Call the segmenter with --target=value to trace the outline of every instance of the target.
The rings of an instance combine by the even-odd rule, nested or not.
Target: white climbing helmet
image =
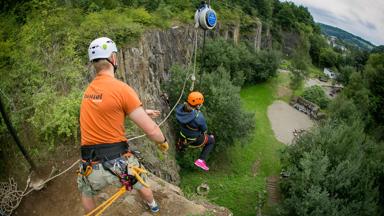
[[[98,38],[92,41],[89,47],[88,52],[89,57],[89,61],[92,61],[96,59],[105,59],[109,58],[112,54],[113,52],[117,52],[117,48],[115,43],[110,39],[106,37],[100,37],[102,38]]]

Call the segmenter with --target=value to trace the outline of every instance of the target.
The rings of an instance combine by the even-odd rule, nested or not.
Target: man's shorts
[[[105,169],[101,163],[99,163],[92,165],[93,169],[91,174],[86,177],[82,176],[78,176],[77,181],[79,190],[83,195],[88,196],[94,196],[104,188],[109,185],[113,185],[117,187],[121,187],[122,185],[119,178],[108,170]],[[111,168],[114,172],[121,173],[120,169],[116,166],[112,165],[118,160],[125,160],[129,165],[138,166],[140,167],[140,163],[134,155],[127,158],[126,157],[122,157],[112,160],[106,162],[112,164]],[[136,182],[132,187],[137,190],[142,190],[143,186],[140,182]],[[143,173],[140,175],[146,183],[147,176]],[[80,162],[80,168],[82,163]]]

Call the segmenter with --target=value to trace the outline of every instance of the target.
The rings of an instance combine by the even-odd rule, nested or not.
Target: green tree
[[[282,2],[280,9],[275,16],[281,26],[283,30],[290,30],[295,29],[296,25],[296,19],[293,8],[295,7],[293,3],[289,2],[284,2],[283,4]]]
[[[320,66],[320,56],[321,50],[327,47],[326,39],[321,35],[319,34],[312,34],[310,38],[310,48],[309,52],[312,59],[312,63],[318,66]]]
[[[224,67],[226,71],[230,72],[231,79],[236,86],[241,86],[244,81],[247,83],[255,83],[264,81],[276,75],[277,69],[280,63],[280,54],[275,51],[262,51],[256,52],[252,51],[243,43],[236,45],[221,38],[207,43],[205,54],[205,63],[204,67],[207,72],[215,72],[220,67]]]
[[[375,120],[383,125],[384,119],[384,54],[371,54],[365,68],[366,78],[368,82],[368,89],[370,90],[372,97],[371,99],[372,103],[372,113]]]
[[[337,81],[346,85],[349,83],[350,76],[356,71],[354,67],[350,66],[341,66],[338,71],[337,76]]]
[[[340,61],[341,56],[330,48],[322,48],[324,49],[320,49],[320,51],[319,62],[322,67],[326,67],[330,68],[338,65]]]

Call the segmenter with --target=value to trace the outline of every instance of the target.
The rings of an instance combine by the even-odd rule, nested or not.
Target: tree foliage
[[[371,111],[374,117],[377,122],[384,123],[384,54],[372,54],[369,59],[365,68],[365,72],[367,81],[368,88],[371,93],[372,109]]]
[[[319,62],[319,64],[323,67],[325,67],[330,68],[338,65],[340,61],[341,56],[330,48],[322,48],[324,49],[320,49]]]
[[[278,212],[279,215],[380,215],[379,194],[377,190],[379,173],[383,174],[381,163],[383,159],[378,157],[383,154],[383,148],[375,144],[364,132],[364,126],[359,119],[355,119],[348,123],[341,121],[328,121],[324,125],[299,139],[297,143],[287,148],[284,153],[282,159],[284,167],[290,176],[282,182],[282,188],[285,198]]]
[[[123,8],[83,14],[82,8],[72,8],[62,7],[58,4],[48,1],[41,1],[34,6],[30,13],[26,15],[25,23],[19,23],[15,17],[6,13],[0,15],[5,18],[0,20],[0,35],[2,39],[0,43],[0,70],[2,78],[0,82],[1,97],[6,98],[5,102],[11,119],[20,135],[28,133],[30,137],[28,141],[32,143],[42,143],[38,145],[29,145],[44,149],[52,149],[55,143],[73,142],[77,139],[78,131],[78,113],[83,89],[90,80],[89,72],[85,66],[87,62],[87,49],[90,41],[99,36],[107,36],[121,44],[130,42],[138,38],[143,31],[143,26],[158,25],[152,15],[142,8]]]
[[[283,167],[290,176],[283,180],[281,187],[285,198],[276,212],[277,215],[382,215],[384,211],[384,186],[383,182],[384,176],[384,163],[383,126],[382,115],[383,106],[381,102],[383,93],[382,89],[383,61],[383,54],[371,54],[363,72],[357,72],[351,67],[342,68],[349,78],[343,93],[329,105],[328,113],[329,118],[320,124],[320,127],[309,132],[297,140],[295,144],[290,146],[284,151],[282,159]]]
[[[350,66],[340,66],[339,70],[338,71],[337,78],[336,76],[337,81],[345,85],[347,85],[349,82],[351,75],[357,70],[354,67]]]
[[[312,63],[317,66],[321,66],[320,63],[320,58],[321,50],[327,47],[329,45],[326,43],[326,39],[323,36],[318,34],[315,34],[310,37],[310,48],[309,52],[312,60]]]
[[[256,83],[264,81],[276,75],[277,69],[280,63],[280,54],[276,51],[265,51],[255,52],[242,43],[238,45],[236,45],[223,39],[217,39],[207,44],[205,55],[205,61],[204,68],[209,72],[215,72],[219,67],[223,67],[231,74],[231,79],[235,85],[240,86],[244,83]]]
[[[284,30],[296,30],[300,28],[298,24],[302,24],[307,25],[313,27],[315,26],[313,19],[313,18],[309,12],[308,9],[302,6],[296,6],[294,3],[290,2],[282,2],[275,10],[275,14],[276,20],[279,25],[281,25]]]

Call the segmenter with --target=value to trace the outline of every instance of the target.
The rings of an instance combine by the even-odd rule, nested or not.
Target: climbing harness
[[[205,146],[208,141],[208,136],[207,134],[203,134],[198,137],[194,138],[189,138],[186,136],[180,131],[180,136],[177,143],[177,147],[176,145],[178,151],[183,151],[186,147],[195,149],[196,148],[200,148],[204,146]],[[200,141],[200,144],[198,145],[191,145],[196,142],[199,141]],[[204,136],[204,140],[203,138],[201,141],[197,139],[201,139],[202,136]]]
[[[95,162],[91,160],[83,160],[82,159],[81,164],[78,171],[77,172],[78,176],[87,177],[92,173],[94,165],[97,165],[98,163],[99,162]]]
[[[81,146],[81,156],[83,160],[103,161],[112,160],[121,156],[121,153],[127,152],[129,150],[129,146],[127,142],[126,141],[122,141],[122,142],[111,143],[105,144],[85,145]]]
[[[113,165],[110,161],[106,161],[102,163],[102,166],[111,173],[119,178],[121,183],[126,187],[127,191],[131,191],[133,187],[133,185],[139,182],[146,187],[149,187],[149,185],[145,183],[140,174],[144,173],[146,174],[147,172],[141,164],[139,162],[139,166],[132,165],[127,162],[124,158],[124,157],[128,158],[125,156],[122,156],[122,158],[115,159]],[[131,156],[127,156],[132,157],[132,154],[128,154]]]
[[[82,148],[82,156],[83,158],[82,163],[77,174],[83,178],[81,179],[90,185],[87,177],[92,173],[94,165],[101,166],[112,174],[119,178],[119,180],[122,186],[119,191],[106,201],[91,212],[85,215],[87,216],[96,215],[100,215],[116,200],[123,194],[127,191],[131,191],[134,185],[138,182],[145,187],[149,188],[149,186],[140,175],[148,173],[141,164],[140,160],[143,159],[139,156],[139,165],[133,165],[128,163],[127,159],[134,156],[139,155],[140,152],[128,150],[118,154],[118,157],[113,157],[117,154],[116,153],[122,150],[125,150],[128,146],[126,142],[121,142],[113,145],[109,144],[102,144],[91,146],[84,146],[87,148]],[[108,159],[105,154],[115,158]],[[88,158],[85,161],[84,158]],[[98,161],[94,161],[95,158]],[[104,155],[102,158],[101,155]]]

